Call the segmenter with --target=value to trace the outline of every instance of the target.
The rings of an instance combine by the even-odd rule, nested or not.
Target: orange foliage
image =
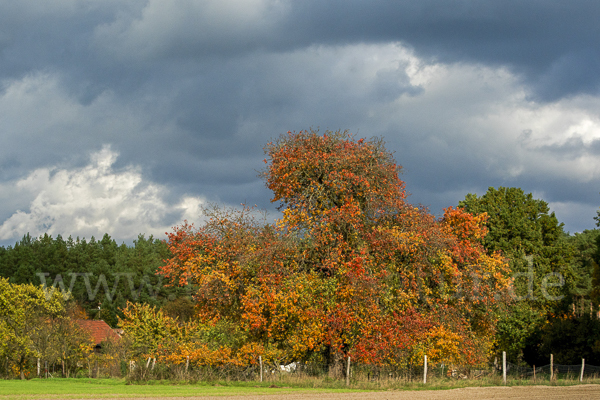
[[[274,195],[272,201],[281,203],[283,218],[272,225],[257,222],[251,209],[223,211],[213,210],[210,220],[199,229],[185,223],[169,235],[169,246],[173,255],[161,272],[175,284],[197,284],[198,322],[209,326],[220,321],[236,326],[245,334],[243,344],[217,349],[199,345],[187,352],[199,363],[212,362],[215,358],[246,364],[259,355],[272,360],[289,361],[319,358],[332,363],[346,354],[363,363],[402,365],[425,353],[438,361],[475,363],[483,360],[490,345],[495,322],[494,309],[504,297],[498,295],[509,285],[507,264],[499,255],[486,253],[480,242],[486,233],[484,226],[485,216],[477,217],[450,207],[439,221],[423,209],[407,203],[403,184],[398,175],[400,169],[380,139],[357,140],[346,132],[327,132],[323,137],[311,131],[284,135],[265,147],[267,168],[262,174]]]

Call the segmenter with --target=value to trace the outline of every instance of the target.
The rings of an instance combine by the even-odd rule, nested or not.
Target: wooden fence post
[[[553,354],[551,354],[550,357],[550,380],[552,381],[554,377],[553,362]]]
[[[260,382],[263,382],[263,369],[262,358],[259,354],[259,359],[260,375]]]
[[[350,357],[348,357],[347,361],[347,365],[346,382],[346,386],[349,386],[350,380],[350,365],[351,361]]]
[[[585,365],[585,360],[586,359],[582,358],[582,362],[580,378],[580,382],[583,382],[584,369]]]
[[[507,381],[506,370],[506,353],[507,352],[503,351],[502,361],[503,375],[503,381],[505,385]]]
[[[185,370],[186,374],[188,373],[189,363],[189,356],[186,356],[186,366]]]
[[[37,358],[37,377],[41,376],[40,375],[40,358]]]
[[[427,355],[424,355],[424,370],[423,383],[426,384],[427,382],[427,374],[428,366],[427,359]]]

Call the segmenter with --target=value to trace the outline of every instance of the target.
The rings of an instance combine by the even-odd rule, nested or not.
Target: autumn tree
[[[214,336],[219,332],[218,326],[207,324],[200,324],[197,320],[185,321],[165,315],[163,311],[147,304],[137,304],[129,303],[124,311],[124,317],[120,319],[119,324],[125,333],[125,338],[128,342],[128,356],[142,365],[148,357],[155,358],[159,361],[174,365],[189,364],[193,366],[211,366],[227,364],[234,365],[240,364],[239,360],[232,356],[233,347],[222,342],[231,343],[231,337],[219,338]],[[146,376],[148,371],[142,367],[137,374],[142,378]]]
[[[241,355],[262,354],[281,361],[302,360],[323,360],[333,373],[338,373],[342,359],[348,355],[359,362],[405,366],[428,352],[437,361],[475,363],[485,358],[495,326],[494,306],[504,300],[503,291],[508,285],[507,267],[501,256],[481,246],[486,234],[485,216],[474,216],[459,209],[448,208],[442,219],[436,219],[424,209],[407,203],[404,183],[399,177],[400,168],[381,139],[357,139],[347,132],[326,132],[323,136],[311,130],[283,135],[266,146],[266,168],[261,174],[284,216],[273,225],[252,218],[252,210],[213,212],[207,223],[199,228],[184,224],[169,235],[169,246],[173,256],[161,272],[172,282],[184,285],[192,283],[197,287],[198,317],[202,323],[220,326],[239,333],[234,351]]]
[[[126,308],[123,311],[124,317],[119,319],[119,327],[123,329],[128,337],[131,339],[130,354],[134,359],[150,357],[157,357],[160,346],[165,346],[169,342],[182,340],[182,335],[176,320],[164,315],[162,311],[146,304],[138,304],[128,303]]]
[[[0,336],[2,340],[0,344],[0,356],[16,366],[22,379],[24,379],[24,370],[29,357],[38,357],[40,353],[36,345],[35,337],[40,330],[47,326],[47,320],[62,314],[64,310],[64,297],[59,291],[45,291],[41,286],[27,285],[14,285],[9,283],[7,279],[0,277]]]

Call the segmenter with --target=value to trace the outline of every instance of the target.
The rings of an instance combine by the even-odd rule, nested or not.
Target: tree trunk
[[[19,364],[20,375],[20,379],[23,380],[25,379],[24,372],[24,368],[25,358],[23,355]]]
[[[335,379],[340,379],[344,377],[344,359],[342,353],[331,348],[329,348],[328,363],[328,374],[330,378]]]

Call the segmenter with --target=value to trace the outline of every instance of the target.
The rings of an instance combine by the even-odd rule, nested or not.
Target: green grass
[[[267,382],[239,381],[200,382],[194,383],[163,380],[137,383],[119,379],[62,378],[21,380],[0,380],[0,400],[35,399],[58,399],[166,397],[213,396],[246,396],[267,394],[272,395],[292,393],[298,394],[307,393],[341,393],[363,391],[398,390],[443,390],[466,387],[503,386],[500,376],[461,380],[446,378],[431,379],[427,384],[417,381],[398,380],[354,381],[348,388],[343,381],[324,378],[317,378],[285,376],[279,378],[271,376]],[[579,384],[578,380],[567,378],[551,382],[547,379],[534,381],[530,379],[508,379],[507,386],[537,385],[562,386]],[[600,383],[600,379],[585,379],[583,383]]]
[[[128,384],[124,379],[95,379],[81,378],[69,379],[56,378],[52,379],[33,379],[25,381],[17,380],[0,380],[0,400],[31,399],[41,398],[46,399],[91,398],[105,398],[160,397],[215,396],[252,395],[298,393],[340,393],[354,391],[350,389],[334,388],[285,387],[273,382],[230,382],[189,384],[166,381],[153,381],[140,384]]]

